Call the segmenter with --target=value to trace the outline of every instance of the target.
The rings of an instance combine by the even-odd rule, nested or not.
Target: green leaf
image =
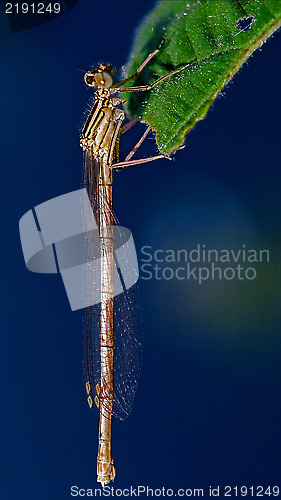
[[[149,124],[156,133],[156,139],[160,152],[165,153],[178,149],[183,142],[187,132],[193,128],[196,122],[204,117],[217,95],[254,51],[261,46],[269,36],[281,26],[281,0],[161,0],[139,27],[127,68],[128,74],[133,74],[138,66],[144,61],[149,53],[154,51],[162,43],[159,53],[151,61],[134,81],[133,85],[146,85],[177,68],[183,68],[182,71],[162,82],[149,92],[126,93],[126,109],[131,117],[137,117]]]

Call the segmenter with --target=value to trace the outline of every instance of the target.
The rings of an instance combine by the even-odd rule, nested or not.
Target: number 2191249
[[[26,13],[33,14],[56,14],[60,13],[61,9],[60,3],[32,3],[21,2],[19,3],[5,3],[5,13],[8,14],[28,14]]]
[[[277,486],[268,487],[258,486],[249,486],[251,487],[243,486],[240,487],[236,486],[224,486],[224,496],[227,497],[232,497],[232,496],[236,497],[240,496],[245,497],[249,496],[256,497],[262,497],[279,496],[279,487]]]

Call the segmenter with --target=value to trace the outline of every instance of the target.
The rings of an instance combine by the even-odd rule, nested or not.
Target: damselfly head
[[[115,71],[115,70],[111,65],[107,65],[101,64],[96,68],[92,70],[91,70],[85,74],[84,79],[86,84],[91,87],[96,87],[109,88],[112,86],[113,82],[113,78]]]

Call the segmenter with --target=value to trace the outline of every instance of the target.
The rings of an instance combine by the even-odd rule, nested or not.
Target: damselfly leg
[[[114,163],[111,168],[114,169],[120,170],[126,167],[145,163],[153,161],[158,159],[162,159],[166,157],[163,154],[155,156],[152,157],[134,160],[130,160],[136,152],[147,136],[151,130],[152,129],[148,126],[142,136],[137,143],[126,157],[123,162]]]

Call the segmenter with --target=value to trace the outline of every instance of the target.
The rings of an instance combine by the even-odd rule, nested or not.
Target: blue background
[[[115,488],[142,485],[158,488],[204,488],[229,485],[274,485],[280,482],[281,459],[280,426],[281,404],[280,335],[278,258],[280,247],[280,126],[281,38],[278,32],[250,60],[218,99],[206,118],[187,137],[185,149],[177,153],[175,160],[129,168],[114,176],[114,209],[121,223],[132,230],[139,256],[141,247],[148,244],[154,249],[193,249],[199,243],[211,248],[241,248],[270,249],[270,263],[256,264],[257,278],[253,281],[209,281],[200,286],[192,281],[140,280],[144,321],[145,341],[143,368],[138,392],[132,413],[126,422],[113,425],[113,450],[117,471]],[[125,64],[136,27],[154,2],[83,1],[57,20],[13,34],[1,5],[1,145],[2,283],[1,386],[1,467],[0,500],[70,498],[70,487],[96,488],[96,464],[98,421],[88,408],[82,383],[81,350],[81,314],[71,311],[59,276],[28,273],[24,263],[18,232],[18,221],[25,212],[44,201],[79,188],[81,184],[82,152],[79,146],[79,132],[91,92],[83,85],[83,72],[93,64],[109,61],[118,68]],[[123,138],[123,156],[139,135],[139,130]],[[142,150],[142,156],[156,153],[151,139]]]

